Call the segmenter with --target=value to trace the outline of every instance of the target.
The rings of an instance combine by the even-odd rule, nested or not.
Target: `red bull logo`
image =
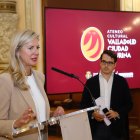
[[[104,39],[102,34],[99,29],[98,29],[94,27],[90,27],[86,29],[83,33],[81,39],[81,49],[82,53],[87,60],[92,61],[97,61],[100,57],[100,56],[104,49]]]

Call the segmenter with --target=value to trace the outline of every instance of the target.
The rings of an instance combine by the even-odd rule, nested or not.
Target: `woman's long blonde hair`
[[[39,39],[39,37],[34,31],[30,30],[24,30],[24,31],[16,33],[12,39],[11,45],[10,47],[10,51],[9,66],[8,68],[9,72],[11,75],[14,82],[14,85],[23,90],[27,90],[29,88],[27,83],[26,82],[26,72],[24,67],[22,63],[18,54],[19,49],[23,47],[26,43],[28,43],[36,38]]]

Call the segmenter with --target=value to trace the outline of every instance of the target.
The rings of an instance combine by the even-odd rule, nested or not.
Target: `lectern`
[[[87,113],[88,112],[84,112],[82,113],[76,114],[69,117],[68,117],[61,119],[60,120],[60,124],[63,140],[92,140],[91,132],[88,118]]]
[[[41,126],[48,125],[53,125],[57,123],[59,123],[60,124],[63,140],[92,140],[91,132],[88,117],[87,112],[92,110],[99,109],[97,108],[99,107],[95,106],[93,107],[92,107],[80,110],[70,113],[60,116],[51,118],[45,122],[41,123],[33,123],[28,126],[28,127],[20,129],[20,128],[16,131],[15,136],[20,134],[21,133],[25,133],[23,132],[30,131],[32,129],[38,128],[38,130],[42,129]],[[41,136],[40,139],[41,140]]]
[[[87,112],[95,109],[99,109],[96,107],[89,107],[91,108],[87,108],[82,110],[77,111],[61,116],[57,117],[57,121],[58,119],[60,124],[63,140],[92,140],[91,132]],[[54,117],[54,121],[55,123],[55,119]],[[51,122],[53,122],[52,120]]]

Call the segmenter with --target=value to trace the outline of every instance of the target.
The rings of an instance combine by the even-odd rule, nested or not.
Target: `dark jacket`
[[[128,112],[131,110],[132,106],[132,101],[129,88],[126,79],[116,74],[114,74],[114,77],[112,86],[110,106],[111,109],[118,112],[120,116],[120,119],[118,119],[115,121],[110,125],[112,132],[114,135],[119,137],[124,135],[126,138],[128,140],[128,119]],[[93,106],[94,106],[91,96],[89,92],[90,89],[90,91],[93,97],[96,99],[99,97],[100,97],[100,90],[99,79],[99,75],[97,75],[87,80],[86,85],[83,92],[81,103],[81,108],[87,108]],[[92,113],[94,112],[88,112],[90,124],[92,133],[93,135],[96,130],[96,128],[100,122],[98,122],[94,119],[92,119]],[[88,91],[87,88],[89,89]]]

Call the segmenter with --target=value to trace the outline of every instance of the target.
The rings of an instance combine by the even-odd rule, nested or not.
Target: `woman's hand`
[[[58,116],[66,114],[65,113],[64,108],[60,106],[59,105],[53,113],[53,116],[55,117]]]
[[[16,128],[14,129],[19,128],[28,123],[36,118],[36,116],[32,110],[33,109],[29,108],[28,109],[24,111],[24,112],[20,118],[16,120],[15,121],[13,125],[13,127]]]

